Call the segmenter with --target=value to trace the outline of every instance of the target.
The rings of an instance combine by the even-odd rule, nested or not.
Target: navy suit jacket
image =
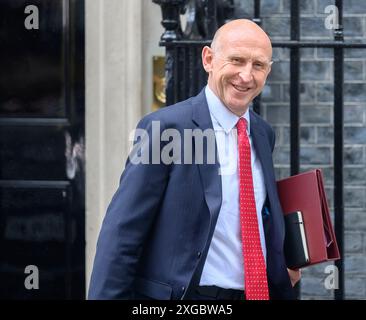
[[[204,163],[200,164],[134,164],[129,159],[120,180],[120,184],[109,206],[101,228],[89,289],[89,299],[189,299],[192,288],[198,285],[220,209],[222,200],[221,179],[218,161],[213,164]],[[286,267],[283,250],[284,234],[284,224],[282,211],[278,197],[272,159],[275,137],[272,128],[254,112],[250,112],[252,140],[262,165],[267,195],[265,206],[269,209],[269,214],[263,214],[263,219],[267,251],[267,273],[271,299],[293,299],[294,295]],[[168,143],[157,141],[152,135],[152,121],[160,121],[160,132],[167,128],[173,128],[179,131],[182,137],[184,129],[213,129],[204,90],[197,96],[145,116],[139,123],[137,127],[148,131],[150,147],[155,143],[162,148]]]

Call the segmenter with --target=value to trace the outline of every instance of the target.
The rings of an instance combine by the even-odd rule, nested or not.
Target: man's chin
[[[242,116],[247,110],[250,102],[249,101],[247,102],[239,101],[241,102],[235,102],[237,103],[232,102],[227,104],[227,107],[235,114],[239,116]]]
[[[231,106],[235,107],[235,109],[239,109],[246,108],[246,107],[253,99],[252,100],[252,95],[244,94],[239,94],[241,95],[236,95],[235,98],[230,99],[230,101],[229,101]]]

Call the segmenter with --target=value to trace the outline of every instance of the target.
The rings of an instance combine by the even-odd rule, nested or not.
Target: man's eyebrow
[[[252,59],[253,61],[257,61],[263,63],[271,63],[272,61],[273,60],[266,58],[268,57],[260,56],[258,57],[253,57]],[[228,57],[229,59],[236,58],[243,60],[249,59],[248,58],[248,56],[244,55],[237,53],[239,54],[232,53],[234,54],[229,54]]]
[[[267,60],[269,59],[267,55],[260,54],[258,55],[253,55],[249,52],[250,53],[239,52],[233,51],[228,53],[228,56],[232,56],[246,58],[260,59]]]
[[[253,61],[254,60],[266,63],[270,63],[271,61],[271,59],[266,58],[268,57],[261,56],[259,57],[254,57]]]
[[[248,58],[244,56],[239,54],[231,54],[227,57],[230,58],[235,58],[242,59],[246,59]]]

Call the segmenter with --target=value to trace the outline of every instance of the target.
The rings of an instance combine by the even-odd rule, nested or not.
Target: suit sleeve
[[[272,153],[273,153],[275,145],[276,136],[274,131],[272,127],[270,127],[270,137],[271,149]]]
[[[148,133],[144,142],[139,144],[135,143],[134,147],[126,163],[125,169],[121,177],[119,187],[112,199],[105,216],[97,243],[97,247],[88,295],[88,299],[127,299],[132,298],[132,288],[141,251],[151,226],[158,211],[159,206],[164,194],[169,174],[169,166],[162,164],[149,164],[137,163],[136,158],[140,151],[148,152],[151,161],[152,146],[161,149],[160,134],[163,128],[160,121],[161,131],[154,137],[152,133],[152,121],[145,119],[141,120],[137,128]]]

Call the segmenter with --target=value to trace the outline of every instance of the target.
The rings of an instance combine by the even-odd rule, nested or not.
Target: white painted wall
[[[150,0],[86,0],[85,4],[86,20],[86,159],[86,282],[88,287],[93,264],[97,239],[102,221],[109,203],[117,187],[128,154],[129,144],[129,134],[143,114],[150,112],[153,100],[152,91],[152,56],[157,55],[164,55],[165,50],[157,45],[164,30],[161,25],[161,8]]]
[[[143,52],[142,57],[142,68],[143,90],[142,94],[143,108],[143,113],[145,114],[152,111],[153,97],[153,61],[153,56],[165,56],[165,48],[158,45],[160,40],[160,38],[164,31],[164,29],[161,24],[162,16],[160,7],[152,2],[152,0],[143,0],[142,22],[142,48]]]

